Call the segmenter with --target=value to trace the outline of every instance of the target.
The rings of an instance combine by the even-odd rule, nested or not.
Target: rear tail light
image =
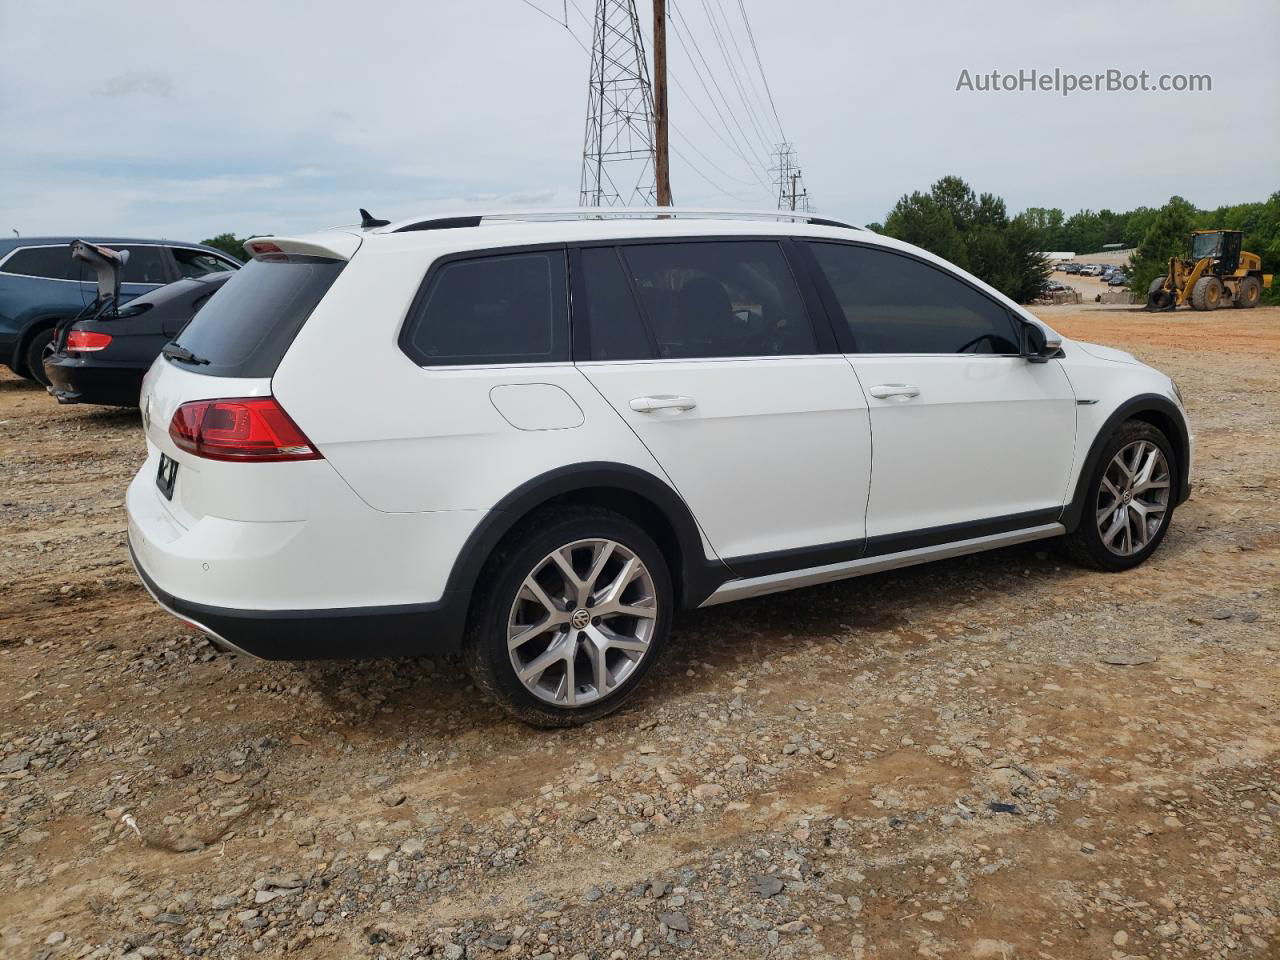
[[[111,335],[98,332],[79,330],[72,330],[67,337],[65,349],[69,351],[82,352],[93,352],[105,349],[112,341]]]
[[[179,448],[200,457],[213,460],[251,462],[272,462],[322,459],[321,455],[273,396],[254,398],[203,400],[185,403],[176,410],[169,427],[170,436]]]

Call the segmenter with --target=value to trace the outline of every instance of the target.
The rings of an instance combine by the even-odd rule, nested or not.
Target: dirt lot
[[[1067,308],[1044,313],[1064,333],[1128,349],[1179,378],[1199,439],[1195,497],[1178,512],[1166,544],[1141,571],[1119,576],[1080,571],[1043,543],[681,616],[667,669],[628,710],[584,730],[546,733],[521,728],[473,699],[454,662],[270,665],[219,653],[148,601],[127,561],[121,495],[142,454],[134,413],[57,407],[41,392],[12,378],[0,379],[0,807],[0,955],[7,957],[505,957],[727,957],[1256,958],[1280,956],[1280,309],[1165,315]]]

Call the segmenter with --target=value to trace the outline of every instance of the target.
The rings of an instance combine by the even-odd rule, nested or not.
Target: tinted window
[[[73,262],[68,244],[54,247],[35,247],[18,250],[6,260],[0,270],[7,273],[51,279],[67,279],[72,276]]]
[[[777,243],[766,241],[713,241],[631,245],[619,248],[633,280],[660,358],[704,358],[810,354],[817,352],[813,333],[788,264]]]
[[[553,250],[452,261],[438,269],[411,312],[401,343],[408,354],[423,365],[555,362],[569,360],[566,275],[563,251]]]
[[[832,287],[860,353],[938,354],[953,353],[1015,354],[1019,352],[1014,325],[1005,309],[967,284],[937,268],[905,256],[871,248],[840,244],[812,243],[813,250]]]
[[[163,248],[156,246],[121,246],[112,249],[128,250],[129,256],[123,270],[122,283],[132,283],[166,284],[172,280],[167,270]]]
[[[615,248],[584,248],[580,254],[590,327],[591,358],[597,360],[617,360],[650,359],[654,355],[633,294]]]
[[[180,248],[173,248],[172,251],[177,263],[180,275],[185,278],[199,277],[211,273],[225,272],[235,269],[230,263],[218,257],[203,251]]]
[[[271,261],[253,260],[236,272],[198,312],[178,337],[178,343],[209,363],[198,368],[202,374],[245,377],[270,377],[299,330],[344,268],[345,261],[308,257],[291,257]]]

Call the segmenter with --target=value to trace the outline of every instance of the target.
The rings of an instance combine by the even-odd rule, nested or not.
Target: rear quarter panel
[[[379,511],[409,513],[426,511],[487,510],[525,481],[557,467],[587,461],[608,461],[637,467],[671,484],[655,460],[573,363],[421,368],[401,351],[396,340],[412,300],[434,257],[448,250],[399,249],[384,239],[375,250],[367,243],[353,259],[300,332],[273,378],[273,393],[361,499]],[[553,429],[522,429],[504,416],[490,396],[497,387],[546,383],[566,393],[582,414],[553,424]]]

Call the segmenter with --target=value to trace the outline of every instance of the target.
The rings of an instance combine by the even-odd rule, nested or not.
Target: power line
[[[757,184],[767,190],[773,190],[752,162],[732,140],[725,137],[699,106],[697,100],[683,84],[674,70],[669,69],[668,74],[673,83],[685,96],[685,100],[694,110],[706,125],[708,130],[729,149],[737,153],[747,166],[748,170],[755,180],[755,184],[729,173],[717,164],[672,122],[671,128],[683,137],[687,146],[702,156],[704,160],[723,175],[740,184],[751,186]],[[591,22],[579,6],[576,0],[567,0],[584,24],[590,26]],[[703,87],[725,130],[729,129],[704,81]],[[570,27],[570,34],[584,51],[588,49]],[[683,47],[683,39],[677,35],[677,39]],[[696,73],[696,66],[689,57]],[[685,52],[688,57],[687,46]]]
[[[671,128],[681,139],[684,146],[698,155],[713,170],[730,181],[745,186],[762,188],[776,197],[776,192],[761,175],[761,168],[756,166],[737,144],[730,129],[713,96],[682,38],[676,34],[702,86],[715,113],[731,139],[726,139],[703,111],[697,101],[674,73],[670,72],[671,78],[709,130],[727,147],[736,153],[745,164],[754,181],[744,179],[726,170],[698,146],[683,130],[672,122]],[[562,21],[528,0],[520,1],[563,28],[582,50],[592,57],[592,52],[568,22],[567,14],[569,5],[586,26],[593,26],[593,21],[587,17],[576,0],[564,0],[565,17]],[[726,189],[701,169],[698,163],[681,151],[673,144],[671,149],[688,167],[692,172],[711,187],[716,193],[744,202],[749,201],[740,194]],[[608,169],[609,161],[603,164],[597,164],[596,172],[599,176],[600,183],[593,191],[593,196],[620,196],[621,192],[614,183]],[[622,44],[617,43],[623,38],[619,35],[613,38],[614,42],[604,53],[604,66],[615,69],[624,65],[615,54]],[[588,124],[588,140],[591,140],[591,128],[594,123],[598,135],[601,131],[601,118],[592,116]],[[735,115],[734,122],[743,136],[748,137]],[[605,136],[604,140],[617,146],[619,138]],[[729,105],[717,83],[717,87],[727,109]],[[643,49],[643,37],[641,37],[641,52]]]
[[[672,0],[672,11],[683,25],[683,29],[673,31],[711,103],[731,139],[735,136],[715,101],[707,82],[684,41],[683,35],[687,35],[694,49],[705,68],[711,84],[720,95],[720,99],[742,138],[744,142],[749,144],[751,137],[738,119],[697,42],[682,11]],[[747,161],[752,168],[758,165],[761,169],[767,169],[767,164],[760,163],[758,156],[754,161]],[[747,160],[741,144],[735,144],[735,149]]]
[[[524,4],[534,10],[561,26],[568,28],[567,15],[563,22],[529,0],[519,0]]]
[[[737,0],[747,34],[768,99],[769,104],[783,140],[786,139],[774,100],[764,70],[743,0]]]
[[[671,121],[672,130],[681,137],[686,145],[700,156],[713,168],[722,175],[735,182],[747,186],[760,186],[767,190],[772,189],[755,170],[744,155],[742,158],[755,178],[754,182],[745,180],[726,171],[712,159],[681,129]],[[714,135],[732,150],[734,145],[724,138],[707,117],[673,71],[669,71],[670,78],[686,97],[688,102]],[[575,0],[568,0],[580,18],[589,25],[590,23]],[[736,196],[713,183],[700,171],[695,168],[695,172],[714,186],[720,192],[728,196]],[[570,35],[584,51],[589,52],[572,28],[568,28]],[[692,162],[673,148],[673,151],[693,167]]]
[[[736,58],[735,65],[741,68],[741,75],[745,77],[745,82],[753,97],[755,104],[759,106],[763,125],[767,128],[771,113],[770,106],[765,97],[761,95],[749,66],[750,62],[743,52],[738,40],[738,33],[731,25],[722,0],[715,0],[725,34],[732,44]],[[777,128],[778,135],[782,135],[780,124]],[[773,130],[767,130],[769,136],[773,138]],[[773,119],[777,119],[774,112]]]
[[[700,0],[714,39],[726,66],[729,77],[741,101],[749,123],[767,154],[771,146],[770,137],[766,136],[756,116],[757,111],[747,96],[737,67],[729,52],[713,10],[708,0]]]

